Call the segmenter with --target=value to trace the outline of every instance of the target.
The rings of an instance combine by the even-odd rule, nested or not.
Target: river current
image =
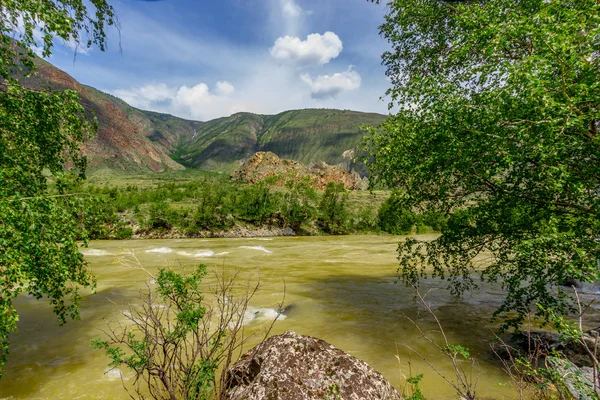
[[[151,274],[161,267],[190,272],[197,263],[206,263],[212,270],[241,271],[241,277],[259,278],[263,286],[251,303],[247,328],[254,329],[276,315],[277,305],[285,292],[284,306],[291,306],[275,324],[272,335],[291,330],[320,338],[365,361],[399,388],[410,370],[413,375],[424,373],[422,388],[428,399],[458,399],[456,395],[429,366],[408,348],[416,350],[443,373],[453,377],[450,363],[438,350],[422,338],[408,316],[437,339],[433,318],[415,301],[413,290],[395,282],[397,263],[396,247],[401,237],[367,235],[357,236],[112,241],[96,241],[82,249],[97,280],[96,294],[84,292],[81,307],[81,319],[59,326],[48,305],[27,296],[19,297],[17,304],[20,319],[18,332],[11,337],[11,352],[0,385],[0,398],[17,399],[127,399],[117,371],[107,369],[108,360],[103,353],[91,350],[91,340],[101,337],[106,320],[122,311],[129,303],[136,303],[149,281],[148,273],[134,266],[138,262]],[[490,399],[514,399],[509,380],[489,349],[493,328],[489,317],[502,299],[502,290],[486,285],[460,299],[451,298],[444,281],[428,279],[423,281],[422,291],[443,325],[451,343],[467,346],[476,359],[479,372],[478,394]]]

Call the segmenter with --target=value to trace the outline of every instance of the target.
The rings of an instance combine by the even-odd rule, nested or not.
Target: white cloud
[[[358,89],[361,84],[361,77],[359,73],[355,71],[354,66],[349,66],[346,71],[329,75],[319,75],[313,78],[308,74],[302,74],[301,78],[311,89],[311,97],[315,99],[321,99],[332,98],[339,94],[342,91]]]
[[[220,95],[231,95],[235,90],[235,88],[229,82],[225,81],[220,81],[216,83],[216,93]]]
[[[229,96],[235,92],[234,86],[226,81],[218,81],[213,92],[206,83],[200,83],[191,87],[184,85],[178,88],[169,86],[163,83],[153,84],[147,84],[143,86],[129,89],[120,89],[110,92],[133,106],[138,108],[162,112],[166,112],[181,116],[198,120],[206,120],[215,118],[231,113],[239,111],[239,105]]]
[[[325,32],[328,28],[339,43],[328,56],[321,57],[322,52],[293,53],[279,60],[269,52],[263,41],[233,41],[210,30],[206,32],[183,26],[176,20],[169,20],[170,13],[160,14],[161,19],[152,18],[137,7],[132,8],[124,1],[118,11],[122,24],[120,35],[114,30],[110,30],[108,55],[94,50],[89,57],[80,57],[75,64],[66,47],[56,54],[52,62],[82,82],[116,95],[136,107],[175,115],[184,118],[204,121],[242,111],[264,114],[274,114],[291,109],[322,107],[361,110],[387,113],[387,103],[378,100],[389,86],[385,79],[378,57],[353,49],[356,45],[354,36],[341,29],[353,29],[362,38],[369,29],[375,33],[373,42],[364,40],[367,47],[383,40],[377,34],[378,19],[353,28],[349,21],[357,21],[358,17],[348,19],[351,8],[344,0],[321,2],[294,0],[304,13],[295,17],[284,14],[285,0],[248,1],[235,0],[245,7],[261,5],[260,13],[262,17],[250,33],[274,39],[287,35],[308,46],[310,41],[305,34],[315,32],[321,42],[329,35]],[[343,73],[349,63],[333,65],[340,62],[342,47],[345,54],[352,50],[351,57],[363,77],[359,89],[343,91],[336,96],[324,97],[325,87],[318,75],[331,75],[335,72]],[[323,21],[331,24],[327,17],[332,12],[348,9],[349,14],[342,12],[336,25],[324,26]],[[297,66],[319,65],[328,61],[327,70],[299,71]],[[309,72],[310,86],[298,76],[303,72]],[[372,7],[360,7],[360,15],[368,15]],[[309,18],[308,4],[319,18]],[[123,54],[119,54],[119,41],[122,37]],[[158,2],[154,5],[166,5],[170,2]],[[231,86],[219,83],[227,80]],[[204,82],[208,87],[197,86]],[[329,93],[337,91],[330,87]]]
[[[286,36],[278,38],[270,50],[271,56],[276,60],[282,63],[293,65],[299,67],[317,66],[326,64],[333,59],[339,56],[343,48],[342,40],[333,32],[327,31],[323,35],[316,33],[308,35],[306,40],[302,41],[299,37]]]
[[[26,35],[25,21],[22,14],[17,16],[16,20],[16,24],[14,24],[10,17],[4,10],[0,9],[0,18],[3,18],[7,20],[7,24],[12,33],[12,37],[18,40],[22,40]],[[31,34],[35,43],[30,46],[31,50],[39,57],[43,57],[44,44],[45,40],[44,34],[42,30],[45,26],[45,23],[36,21],[32,28]],[[69,48],[78,54],[89,55],[91,51],[91,49],[85,46],[86,41],[80,38],[81,43],[79,43],[71,36],[68,40],[64,40],[55,35],[53,37],[54,45],[58,45],[61,44]]]
[[[170,102],[177,92],[163,83],[158,84],[147,84],[140,87],[128,89],[120,89],[112,91],[110,93],[120,98],[132,106],[144,109],[154,109],[153,104],[165,102]]]
[[[302,15],[304,13],[302,8],[293,0],[280,0],[280,2],[283,14],[287,17],[298,17]]]
[[[85,55],[90,55],[91,49],[85,46],[86,42],[84,39],[80,39],[81,43],[76,42],[73,38],[69,38],[69,40],[63,42],[64,44],[65,45],[75,52],[75,53]]]
[[[298,0],[267,0],[268,8],[270,12],[270,22],[267,27],[269,33],[275,37],[280,37],[286,35],[294,37],[298,36],[307,32],[308,26],[306,17],[313,14],[312,11],[303,9]]]
[[[375,82],[364,79],[351,67],[344,71],[328,75],[313,75],[303,74],[300,80],[296,70],[291,68],[281,68],[268,59],[256,63],[248,75],[236,76],[236,87],[227,94],[223,89],[234,85],[222,83],[213,86],[202,83],[195,85],[186,85],[163,83],[147,84],[125,90],[114,90],[110,92],[135,107],[174,115],[183,118],[202,121],[228,116],[237,112],[251,112],[261,114],[275,114],[288,110],[308,108],[334,108],[387,113],[387,103],[378,100],[385,91],[388,83],[382,77]]]

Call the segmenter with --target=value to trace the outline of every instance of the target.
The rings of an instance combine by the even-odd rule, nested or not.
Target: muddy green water
[[[90,341],[101,336],[104,320],[119,313],[127,303],[134,302],[149,280],[143,271],[124,266],[123,261],[132,259],[132,252],[150,272],[168,265],[175,269],[188,270],[201,261],[213,268],[240,269],[247,276],[259,276],[264,286],[252,302],[257,317],[247,325],[250,329],[260,325],[280,300],[285,287],[285,304],[293,306],[283,320],[276,321],[273,334],[289,330],[321,338],[364,360],[398,387],[408,373],[409,346],[419,351],[443,372],[453,376],[448,361],[423,339],[405,316],[413,318],[426,330],[435,328],[432,319],[414,300],[412,290],[393,282],[397,264],[395,249],[401,237],[369,236],[185,240],[94,241],[84,252],[98,281],[97,294],[84,293],[81,309],[82,319],[60,327],[47,306],[25,295],[18,300],[18,309],[21,316],[18,333],[12,336],[10,358],[0,385],[0,398],[19,399],[126,399],[118,373],[106,370],[108,361],[102,353],[92,351]],[[479,371],[478,392],[486,398],[497,399],[514,398],[507,378],[488,349],[492,327],[488,318],[501,299],[501,290],[487,287],[458,300],[450,297],[444,282],[425,280],[424,291],[435,288],[427,297],[447,331],[450,341],[469,347],[478,361]],[[457,399],[456,394],[418,357],[412,356],[412,374],[424,373],[423,389],[430,399]]]

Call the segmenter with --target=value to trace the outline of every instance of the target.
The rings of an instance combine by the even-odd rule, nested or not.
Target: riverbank
[[[265,181],[255,184],[248,184],[217,176],[199,178],[193,181],[165,183],[159,181],[153,186],[122,185],[116,186],[88,184],[79,190],[86,194],[85,208],[82,212],[90,239],[168,238],[194,238],[337,235],[387,232],[394,234],[423,233],[440,230],[445,222],[440,215],[420,215],[405,207],[398,197],[384,191],[369,192],[345,190],[343,186],[332,183],[328,184],[324,191],[315,190],[304,182],[293,182],[282,188]]]
[[[168,231],[150,231],[137,227],[138,229],[132,230],[132,234],[131,239],[135,240],[140,239],[182,239],[215,238],[253,238],[276,237],[303,236],[314,236],[317,234],[302,230],[299,234],[289,227],[281,228],[283,227],[265,226],[258,227],[250,226],[237,225],[227,230],[219,230],[213,231],[209,230],[190,233],[175,228]]]

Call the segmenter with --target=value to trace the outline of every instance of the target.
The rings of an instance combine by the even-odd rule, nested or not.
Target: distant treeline
[[[373,201],[368,192],[351,195],[341,184],[329,183],[324,191],[317,191],[310,186],[308,181],[288,181],[283,188],[275,186],[269,180],[253,185],[232,181],[226,178],[212,177],[189,182],[163,183],[153,187],[140,187],[133,185],[123,187],[87,185],[83,190],[90,196],[85,208],[85,219],[91,239],[127,239],[133,235],[156,236],[172,234],[184,237],[194,237],[217,231],[225,232],[237,226],[249,228],[289,228],[299,235],[369,233],[386,232],[396,234],[419,233],[442,230],[445,218],[430,215],[424,216],[415,213],[399,204],[397,196],[391,195],[384,201]]]

